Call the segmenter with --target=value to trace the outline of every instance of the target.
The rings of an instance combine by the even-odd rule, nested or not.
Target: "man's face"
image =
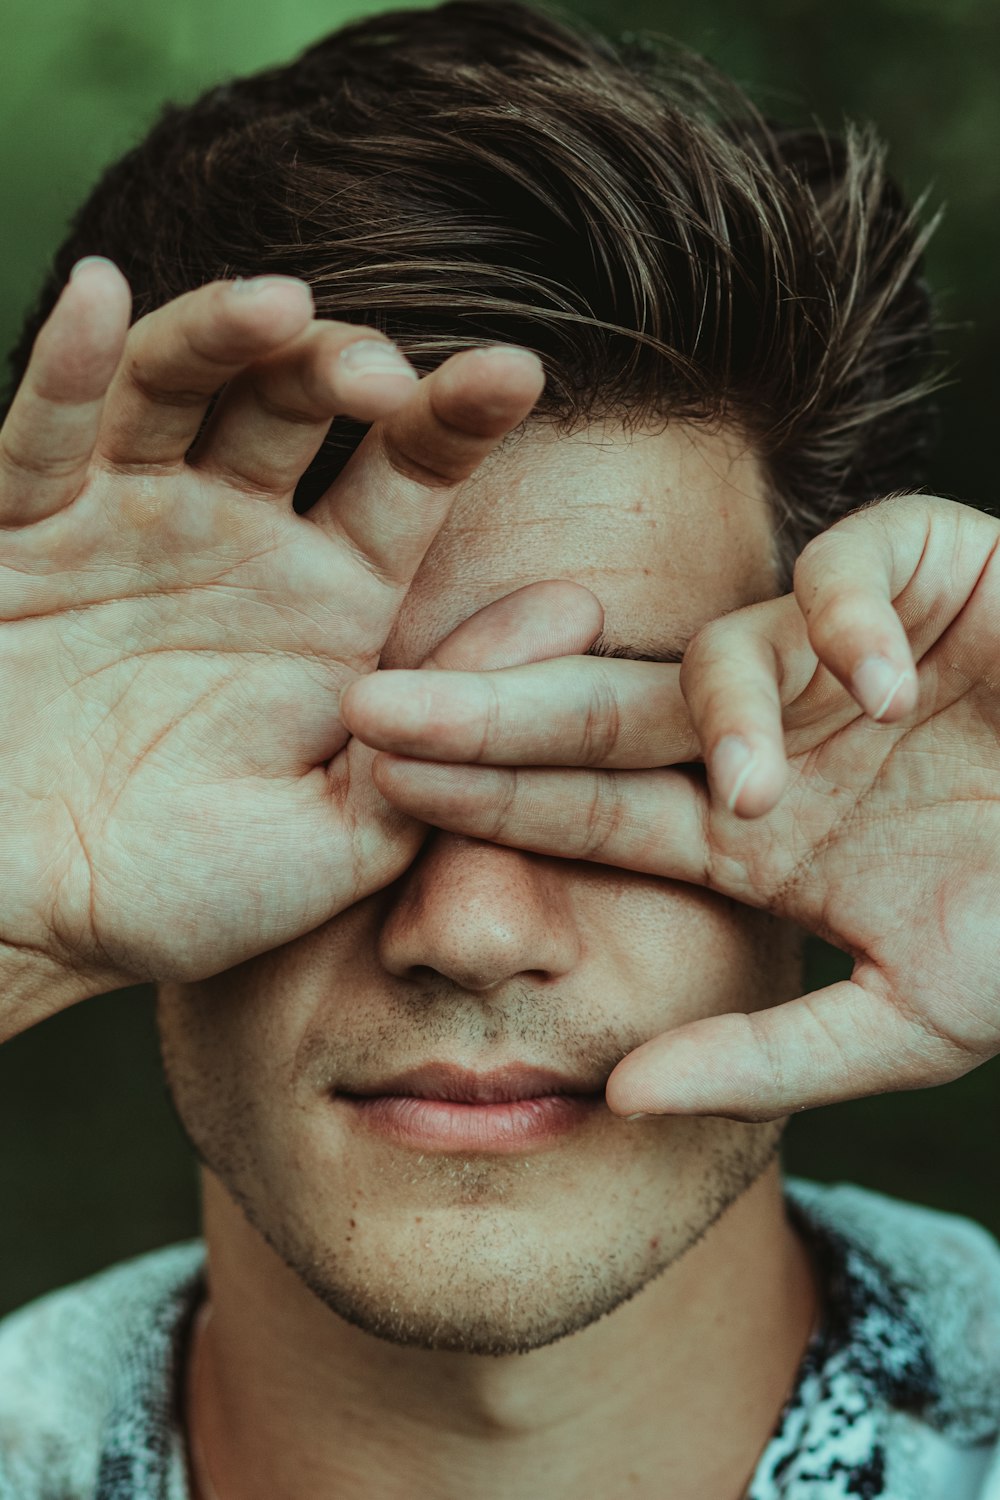
[[[432,830],[416,861],[396,882],[305,937],[200,984],[160,986],[159,1022],[169,1083],[182,1122],[203,1161],[282,1259],[335,1311],[374,1334],[423,1347],[501,1353],[536,1347],[587,1325],[637,1291],[685,1251],[771,1161],[781,1127],[712,1119],[620,1120],[600,1102],[600,1084],[627,1050],[668,1028],[696,1017],[769,1005],[800,992],[801,931],[700,888],[594,864],[544,857]],[[537,579],[569,578],[587,586],[604,605],[606,637],[652,652],[725,612],[775,593],[770,524],[756,464],[735,440],[674,426],[630,438],[618,427],[595,427],[569,438],[529,427],[467,482],[415,580],[381,660],[385,667],[415,667],[458,623],[487,603]],[[594,1103],[574,1110],[569,1128],[502,1151],[400,1138],[369,1123],[369,1114],[341,1094],[434,1063],[485,1073],[519,1064],[598,1086]]]

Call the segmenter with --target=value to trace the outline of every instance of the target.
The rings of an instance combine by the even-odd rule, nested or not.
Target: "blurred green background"
[[[874,120],[892,145],[891,166],[912,197],[928,184],[948,209],[928,263],[950,329],[944,338],[956,382],[944,395],[944,434],[931,484],[939,494],[997,509],[992,444],[1000,322],[994,255],[1000,200],[997,148],[1000,143],[1000,7],[992,0],[841,0],[835,7],[806,0],[617,1],[562,7],[611,31],[644,28],[677,36],[733,72],[770,113],[794,120],[816,115],[835,128],[845,114]],[[120,0],[2,0],[5,46],[0,52],[0,151],[6,208],[1,248],[0,343],[8,349],[70,214],[104,165],[140,137],[162,101],[188,99],[215,81],[284,59],[348,19],[391,8],[385,4],[311,0],[175,0],[168,6]],[[197,1232],[196,1169],[164,1095],[153,1028],[151,991],[136,988],[90,1001],[9,1042],[0,1058],[0,1312],[113,1261]],[[845,1179],[978,1218],[1000,1234],[1000,1059],[948,1087],[837,1106],[798,1117],[790,1128],[785,1158],[791,1170],[826,1180]],[[807,989],[850,975],[850,959],[817,941],[808,954]]]

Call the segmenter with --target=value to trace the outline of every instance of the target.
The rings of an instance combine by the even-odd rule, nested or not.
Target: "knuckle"
[[[519,777],[516,769],[509,769],[498,773],[498,790],[495,804],[485,832],[487,839],[499,839],[512,824],[517,809],[519,789]]]
[[[0,473],[18,477],[26,474],[35,479],[53,479],[70,478],[78,472],[86,456],[76,455],[59,458],[26,450],[20,453],[14,452],[4,437],[0,433]]]
[[[886,511],[896,508],[902,503],[918,498],[925,498],[916,490],[900,489],[872,497],[860,503],[844,515],[837,524],[841,525],[859,518],[868,518],[868,513],[874,511],[878,513],[875,519],[881,520]]]
[[[386,590],[392,598],[402,598],[400,591],[406,580],[392,568],[391,563],[382,564],[370,555],[359,542],[341,527],[337,532],[341,543],[354,566],[381,589]]]
[[[320,407],[320,401],[312,399],[313,393],[304,387],[304,396],[311,409],[307,409],[302,405],[295,406],[290,399],[284,399],[268,381],[260,376],[256,376],[249,381],[250,390],[255,404],[264,415],[277,421],[294,426],[313,427],[321,418],[313,407]]]
[[[834,531],[834,526],[826,530],[819,532],[807,541],[797,556],[793,568],[793,577],[802,572],[809,570],[818,553],[828,546]],[[842,526],[844,517],[834,525]]]
[[[484,685],[486,699],[484,709],[481,735],[477,751],[477,759],[484,761],[488,760],[491,750],[501,741],[504,725],[503,706],[496,682],[488,678]]]
[[[382,443],[384,455],[390,468],[398,477],[427,489],[436,490],[450,489],[457,482],[453,474],[424,461],[412,452],[406,450],[388,433],[382,430]]]
[[[751,1122],[760,1123],[777,1118],[786,1113],[791,1104],[792,1094],[787,1074],[786,1062],[781,1049],[772,1036],[764,1018],[752,1013],[745,1016],[749,1045],[757,1055],[761,1072],[766,1080],[767,1102],[748,1098],[743,1101],[744,1113],[739,1117]]]
[[[172,478],[177,474],[180,467],[179,463],[150,462],[136,461],[132,462],[122,459],[110,459],[104,456],[100,461],[102,471],[113,479],[129,480],[140,479],[147,481],[156,478]],[[144,514],[148,521],[157,498],[154,493],[147,493],[142,496]]]
[[[607,677],[597,676],[592,697],[587,706],[581,728],[580,761],[583,766],[596,766],[608,759],[617,745],[621,730],[621,716],[616,697]]]
[[[800,552],[794,563],[792,575],[792,589],[806,613],[810,613],[816,598],[823,594],[832,548],[835,552],[844,546],[845,534],[832,528],[813,537]]]
[[[581,834],[581,858],[599,860],[607,850],[621,826],[625,810],[614,773],[605,773],[596,777],[584,814],[584,824]]]
[[[702,671],[708,663],[720,656],[725,656],[729,649],[727,643],[732,637],[734,625],[729,615],[723,615],[712,619],[704,623],[689,640],[681,665],[681,677],[683,682],[686,668],[688,677],[692,671]]]
[[[762,700],[771,703],[776,701],[775,685],[758,666],[756,659],[750,659],[746,650],[738,651],[734,642],[725,651],[703,651],[686,672],[682,663],[679,685],[691,712],[704,728],[732,725],[748,714],[752,715],[761,705]]]
[[[869,596],[863,589],[841,587],[835,591],[827,593],[814,600],[808,612],[810,635],[815,641],[826,642],[851,634],[866,623],[871,612]]]
[[[123,373],[130,386],[146,401],[156,406],[185,409],[200,408],[206,402],[206,393],[185,384],[173,385],[165,373],[148,369],[142,349],[136,349],[129,353],[124,363]]]

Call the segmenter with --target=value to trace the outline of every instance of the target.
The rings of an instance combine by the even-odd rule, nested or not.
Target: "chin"
[[[339,1318],[370,1336],[400,1346],[436,1351],[501,1357],[540,1349],[586,1328],[631,1299],[667,1268],[680,1252],[648,1251],[643,1259],[628,1253],[595,1254],[579,1244],[570,1253],[543,1242],[532,1249],[506,1224],[492,1228],[467,1226],[464,1233],[441,1234],[390,1254],[354,1253],[336,1255],[308,1252],[300,1241],[269,1235],[264,1227],[256,1226],[283,1261],[316,1298]]]
[[[314,1217],[319,1194],[302,1194],[295,1204],[260,1195],[259,1179],[251,1196],[223,1183],[245,1226],[261,1237],[313,1296],[344,1322],[379,1340],[424,1350],[500,1357],[539,1349],[588,1328],[634,1298],[681,1259],[766,1170],[777,1154],[780,1126],[741,1128],[739,1150],[714,1153],[682,1184],[666,1169],[617,1200],[594,1193],[581,1202],[578,1192],[550,1195],[543,1207],[528,1208],[520,1193],[502,1194],[486,1163],[453,1163],[452,1194],[423,1207],[412,1197],[402,1206],[392,1194],[386,1206],[370,1193],[346,1195],[350,1216],[325,1222]]]

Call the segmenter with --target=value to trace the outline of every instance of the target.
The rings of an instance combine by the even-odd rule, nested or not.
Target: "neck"
[[[193,1342],[187,1397],[188,1428],[209,1479],[199,1500],[307,1500],[335,1493],[339,1500],[405,1500],[417,1493],[431,1500],[524,1500],[542,1493],[559,1500],[584,1493],[676,1500],[735,1500],[743,1493],[788,1395],[816,1317],[815,1283],[805,1249],[787,1222],[776,1163],[683,1258],[624,1306],[579,1333],[526,1355],[495,1358],[401,1348],[364,1334],[324,1308],[249,1225],[216,1181],[206,1174],[205,1218],[211,1315]]]

